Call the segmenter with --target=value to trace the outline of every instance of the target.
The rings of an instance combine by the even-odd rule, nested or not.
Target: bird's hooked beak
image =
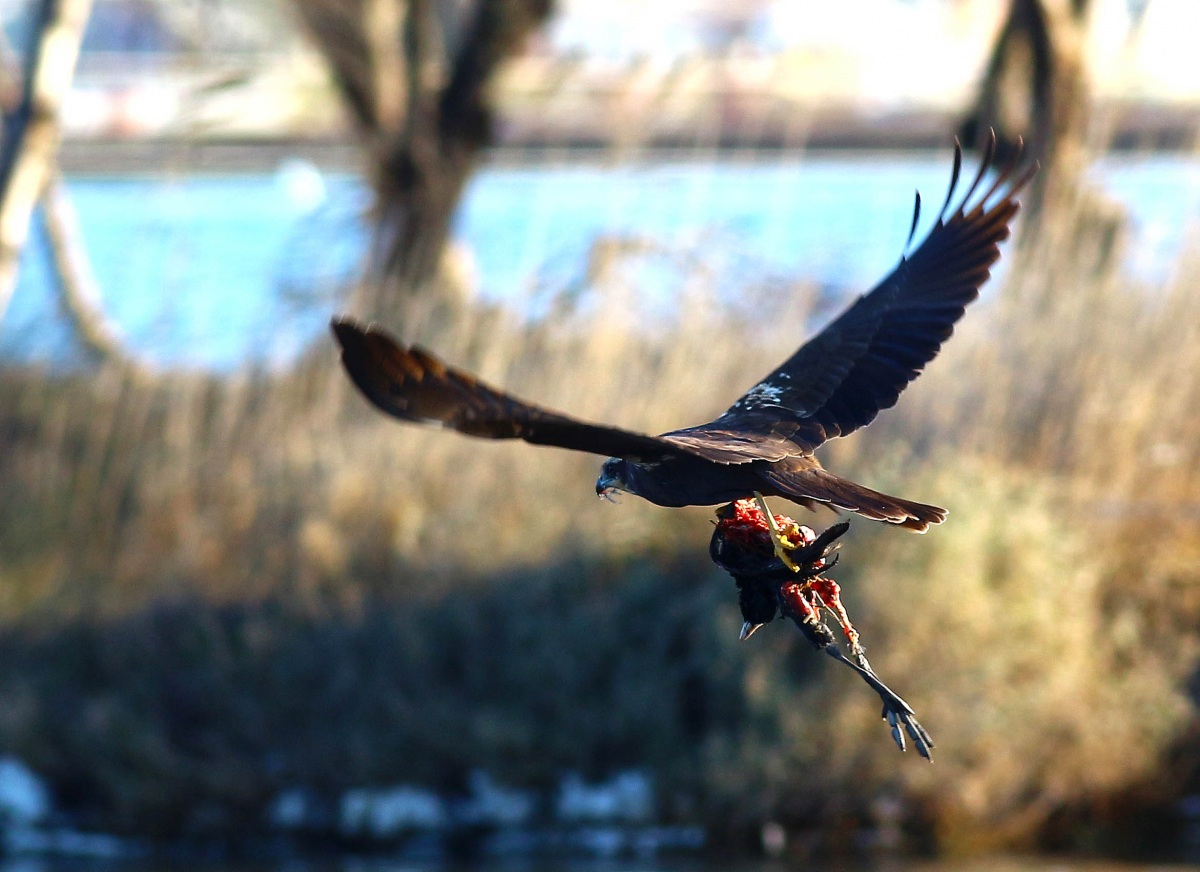
[[[611,502],[616,502],[614,494],[628,489],[625,481],[621,473],[622,462],[617,458],[610,458],[603,466],[596,483],[596,492],[599,497]]]

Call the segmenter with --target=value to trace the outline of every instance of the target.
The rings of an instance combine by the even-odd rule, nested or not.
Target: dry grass
[[[899,406],[863,434],[828,448],[828,465],[878,486],[951,508],[950,522],[922,538],[855,524],[841,573],[881,673],[913,703],[941,746],[933,769],[896,757],[864,688],[803,650],[782,626],[738,646],[731,585],[704,564],[708,511],[600,504],[590,491],[597,459],[398,427],[369,411],[333,367],[331,343],[286,378],[247,374],[227,381],[178,375],[147,383],[111,369],[86,378],[8,371],[1,379],[0,617],[10,629],[0,675],[0,742],[48,768],[101,823],[173,833],[233,826],[285,782],[329,788],[390,780],[450,781],[478,765],[518,782],[543,783],[559,768],[647,765],[709,820],[748,824],[772,814],[798,825],[853,811],[869,818],[874,798],[894,796],[946,846],[1027,841],[1052,812],[1151,776],[1191,711],[1182,687],[1197,655],[1200,482],[1200,298],[1192,290],[1199,264],[1182,262],[1169,288],[1134,287],[1119,271],[1119,235],[1084,201],[1055,205],[1049,229],[1024,242],[998,295],[971,312],[959,334]],[[804,287],[750,289],[736,311],[712,296],[701,264],[681,259],[688,295],[670,329],[648,328],[620,265],[646,248],[616,240],[590,272],[585,294],[561,298],[550,320],[529,325],[488,307],[408,313],[403,331],[517,392],[590,417],[654,431],[708,419],[795,345],[816,295]]]

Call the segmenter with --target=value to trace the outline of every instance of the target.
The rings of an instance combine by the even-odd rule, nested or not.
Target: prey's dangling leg
[[[767,505],[761,493],[755,491],[754,496],[756,503],[764,515],[771,533],[772,542],[775,554],[788,569],[795,573],[799,573],[800,567],[791,559],[789,547],[780,530],[771,511]]]

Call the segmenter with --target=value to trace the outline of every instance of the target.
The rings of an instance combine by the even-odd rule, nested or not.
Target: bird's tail
[[[881,493],[840,477],[822,468],[790,468],[777,464],[760,473],[771,485],[763,490],[810,506],[813,501],[838,509],[852,511],[866,518],[900,526],[918,533],[925,533],[929,526],[942,523],[947,515],[946,510],[936,506],[919,503]]]

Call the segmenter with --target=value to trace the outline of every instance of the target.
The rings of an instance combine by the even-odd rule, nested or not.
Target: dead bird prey
[[[748,497],[780,496],[810,508],[823,504],[919,532],[945,520],[945,509],[880,493],[824,470],[813,452],[829,438],[846,435],[870,423],[881,410],[895,405],[900,393],[936,355],[968,304],[977,297],[1019,208],[1015,196],[1032,175],[1034,166],[1018,173],[1014,162],[987,188],[982,183],[994,157],[994,137],[976,176],[956,208],[952,206],[962,167],[962,149],[956,144],[950,188],[938,219],[921,244],[907,253],[893,271],[712,422],[655,436],[579,420],[526,402],[483,383],[416,346],[403,347],[381,330],[338,318],[332,324],[348,375],[368,399],[384,411],[406,421],[437,423],[470,436],[520,440],[608,456],[595,487],[599,495],[625,490],[661,506],[717,505]],[[906,251],[911,247],[921,206],[918,194]],[[788,564],[788,551],[776,537],[775,553]]]
[[[912,707],[878,678],[867,658],[859,637],[841,601],[839,584],[824,575],[837,561],[838,539],[847,532],[850,523],[843,521],[818,534],[782,514],[769,518],[753,500],[739,500],[718,509],[714,532],[710,542],[710,558],[733,577],[739,592],[739,605],[744,621],[740,634],[742,640],[748,639],[757,629],[780,614],[793,621],[812,645],[857,672],[880,697],[883,704],[882,714],[900,751],[906,750],[905,732],[921,756],[931,761],[932,738],[916,719]],[[835,635],[822,618],[822,610],[828,611],[839,624],[849,644],[850,658],[839,649]],[[786,563],[773,551],[775,542],[782,542],[791,559]]]

